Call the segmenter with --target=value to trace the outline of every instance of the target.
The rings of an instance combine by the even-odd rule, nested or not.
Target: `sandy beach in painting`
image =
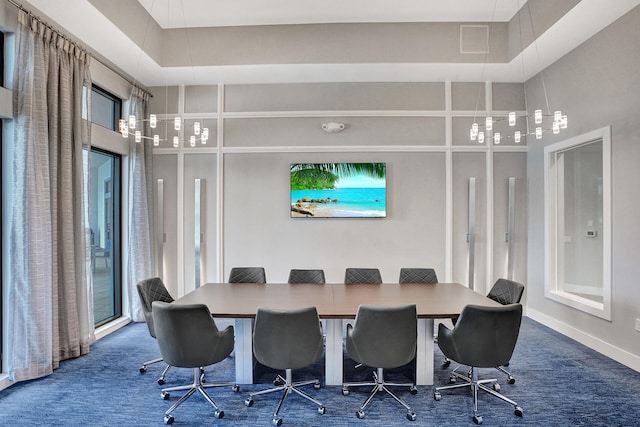
[[[354,217],[386,217],[386,192],[384,188],[340,188],[331,190],[304,190],[292,191],[291,200],[291,217],[337,218]]]

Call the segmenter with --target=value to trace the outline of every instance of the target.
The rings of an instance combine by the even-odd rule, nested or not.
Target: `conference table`
[[[465,305],[472,304],[488,306],[500,306],[496,302],[458,283],[405,284],[302,284],[208,283],[176,300],[174,304],[192,304],[199,303],[207,305],[213,317],[234,319],[236,384],[252,384],[253,378],[252,322],[259,306],[280,309],[288,309],[315,306],[320,317],[326,321],[325,384],[330,385],[341,385],[343,381],[343,319],[354,319],[359,305],[364,304],[393,305],[416,304],[418,328],[416,363],[416,384],[421,385],[432,385],[434,360],[434,319],[443,319],[458,316]]]

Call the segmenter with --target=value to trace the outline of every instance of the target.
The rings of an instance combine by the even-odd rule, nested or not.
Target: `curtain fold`
[[[83,106],[89,110],[83,102],[83,87],[91,87],[89,69],[90,55],[36,18],[20,10],[16,40],[16,62],[14,70],[14,144],[13,157],[15,188],[10,236],[10,285],[7,293],[8,335],[7,365],[12,381],[32,379],[50,374],[62,360],[88,353],[90,345],[94,340],[93,312],[90,303],[91,294],[87,282],[87,265],[83,165],[83,149],[90,148],[89,123],[82,119]]]
[[[155,265],[155,258],[153,254],[155,237],[152,211],[153,201],[152,172],[152,143],[148,138],[144,138],[138,144],[130,134],[129,139],[129,177],[128,200],[129,211],[128,220],[129,232],[127,258],[127,277],[129,301],[129,310],[133,321],[145,321],[144,315],[135,285],[140,281],[157,275]],[[140,88],[134,87],[129,100],[129,113],[139,118],[146,118],[148,114],[148,106],[149,94]],[[147,121],[143,121],[144,125],[143,135],[150,135]]]

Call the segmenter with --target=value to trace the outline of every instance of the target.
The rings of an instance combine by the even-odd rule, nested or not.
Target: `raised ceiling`
[[[524,81],[555,61],[637,5],[640,0],[413,0],[325,0],[321,2],[305,0],[48,0],[28,0],[23,3],[80,41],[103,62],[110,64],[144,85],[239,83],[397,81]],[[483,36],[486,27],[489,37],[487,53],[477,47],[486,45]]]

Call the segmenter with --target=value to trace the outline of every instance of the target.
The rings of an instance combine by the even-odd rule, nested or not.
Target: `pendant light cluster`
[[[561,130],[568,128],[568,120],[567,115],[563,115],[560,110],[556,111],[552,114],[545,115],[542,110],[538,109],[534,111],[533,121],[535,126],[533,133],[528,131],[524,133],[518,130],[513,132],[513,139],[515,143],[520,143],[523,136],[534,135],[537,140],[541,139],[544,132],[550,131],[554,134],[559,134]],[[486,116],[483,122],[479,123],[475,119],[470,129],[470,141],[476,141],[480,144],[485,143],[485,140],[492,140],[494,144],[499,144],[504,136],[499,132],[494,132],[494,123],[505,118],[495,118],[491,116]],[[507,118],[509,127],[516,127],[518,116],[516,112],[509,112]],[[552,117],[553,120],[550,128],[543,128],[543,122],[545,117]],[[525,115],[519,118],[529,119],[529,117]],[[529,122],[527,119],[527,129],[529,129]]]
[[[160,142],[162,141],[157,133],[153,133],[153,137],[148,137],[143,135],[141,130],[138,128],[138,124],[148,121],[150,129],[157,129],[158,119],[156,114],[150,114],[149,120],[140,120],[134,115],[130,115],[127,120],[119,119],[119,131],[124,138],[128,138],[132,132],[136,142],[140,142],[144,139],[152,139],[154,146],[159,146]],[[192,133],[189,139],[190,146],[195,147],[199,141],[201,145],[206,145],[209,138],[209,128],[201,126],[201,122],[195,121],[192,127]],[[176,116],[173,120],[173,128],[179,133],[184,125],[182,117]],[[179,148],[179,136],[173,136],[173,148]]]

